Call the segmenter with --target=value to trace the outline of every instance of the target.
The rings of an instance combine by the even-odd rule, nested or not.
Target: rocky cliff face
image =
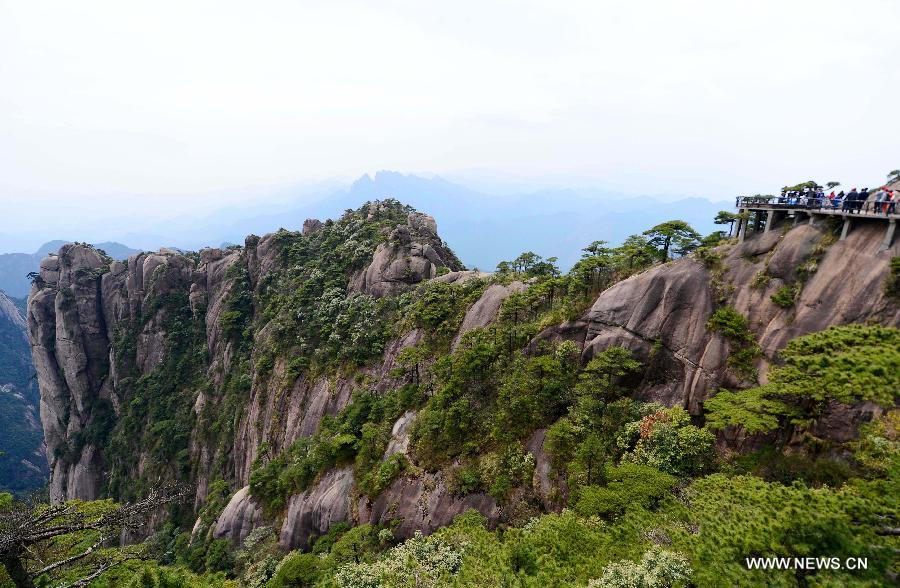
[[[683,258],[630,277],[603,292],[582,319],[546,330],[538,338],[575,340],[582,346],[584,360],[613,345],[626,346],[649,366],[640,388],[643,398],[686,407],[694,416],[702,413],[702,403],[722,387],[734,389],[754,383],[728,365],[732,343],[706,326],[716,307],[730,306],[747,318],[762,352],[754,361],[762,384],[769,365],[777,359],[777,352],[791,339],[835,325],[872,322],[890,326],[900,326],[900,306],[883,293],[891,257],[900,255],[900,243],[879,252],[886,224],[873,222],[856,227],[844,241],[838,241],[830,227],[804,224],[793,228],[786,224],[769,232],[751,236],[742,244],[717,247],[714,255],[705,259]],[[846,425],[831,427],[826,433],[837,438],[848,436],[852,423],[845,419]],[[771,297],[782,290],[793,300],[780,306]]]
[[[311,484],[288,498],[277,513],[267,512],[249,490],[254,464],[274,459],[319,431],[325,418],[337,415],[363,388],[380,395],[399,387],[410,365],[405,351],[421,345],[434,335],[421,327],[397,331],[404,317],[392,315],[397,324],[385,341],[375,335],[384,331],[373,318],[422,281],[445,285],[485,282],[486,275],[464,271],[438,235],[434,219],[389,202],[369,204],[337,221],[305,222],[303,232],[248,237],[244,247],[187,254],[164,250],[114,262],[86,245],[68,245],[43,261],[29,300],[28,326],[41,392],[41,414],[50,461],[52,499],[132,496],[157,478],[179,478],[196,486],[193,514],[202,509],[213,482],[223,480],[234,494],[207,532],[239,542],[258,525],[275,525],[284,546],[301,547],[339,521],[383,523],[399,518],[398,538],[446,525],[454,515],[473,507],[495,522],[504,516],[496,500],[482,493],[454,494],[442,474],[408,468],[371,499],[358,493],[353,467],[341,465],[316,476]],[[720,387],[749,385],[747,374],[736,373],[728,361],[731,343],[706,326],[715,309],[727,304],[748,317],[762,351],[755,364],[762,380],[778,349],[793,337],[835,324],[872,321],[900,325],[900,309],[881,293],[890,258],[898,249],[877,253],[881,232],[861,225],[844,241],[834,243],[824,227],[803,226],[751,237],[741,245],[724,246],[701,259],[686,258],[645,271],[604,290],[583,317],[543,331],[531,345],[546,339],[575,341],[585,361],[611,344],[632,348],[648,368],[638,391],[642,397],[684,407],[699,416],[703,402]],[[476,290],[447,345],[456,348],[463,333],[494,321],[505,298],[526,288],[525,284],[496,282]],[[553,507],[542,430],[526,443],[536,462],[535,491],[547,508]],[[416,413],[410,409],[394,421],[384,458],[397,455],[414,462],[408,438]],[[770,296],[786,286],[795,294],[791,307],[776,306]],[[341,369],[327,368],[329,358],[341,360]]]
[[[236,488],[245,487],[261,449],[275,456],[299,438],[314,434],[323,418],[344,409],[362,378],[382,392],[391,386],[398,353],[422,340],[423,332],[415,329],[383,345],[382,358],[349,374],[297,372],[287,352],[263,367],[270,357],[237,345],[228,325],[241,292],[258,303],[276,277],[285,273],[288,243],[301,248],[312,235],[325,235],[335,224],[306,222],[304,235],[282,233],[248,238],[245,248],[185,254],[170,250],[133,255],[125,262],[115,262],[86,245],[66,245],[43,260],[28,302],[28,328],[41,394],[41,415],[50,459],[52,500],[92,499],[109,494],[123,499],[140,490],[123,479],[182,478],[196,486],[195,507],[202,508],[211,479],[225,479]],[[345,223],[362,239],[377,221],[381,223],[369,250],[344,277],[348,299],[371,299],[399,293],[446,270],[460,270],[459,262],[438,237],[435,220],[421,213],[397,211],[397,205],[376,203]],[[290,500],[281,534],[284,543],[294,545],[359,511],[347,501],[354,476],[344,470],[325,476],[316,486]],[[215,528],[216,535],[242,537],[260,521],[259,506],[245,493],[237,493]],[[190,431],[182,431],[167,418],[154,419],[143,395],[151,390],[172,414],[186,410]],[[173,432],[165,441],[175,448],[141,446],[151,428]],[[277,321],[269,321],[255,334],[260,349],[272,344]],[[200,360],[195,369],[182,367],[188,354]],[[180,381],[167,388],[158,383],[174,373]],[[249,309],[248,320],[260,317],[265,308]],[[224,410],[232,410],[230,421],[220,418]],[[366,243],[355,243],[350,243],[365,252]],[[172,395],[159,398],[160,388]]]

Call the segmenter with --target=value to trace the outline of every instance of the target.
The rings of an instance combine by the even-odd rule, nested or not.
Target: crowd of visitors
[[[891,189],[886,186],[880,188],[875,192],[873,200],[869,202],[871,195],[868,187],[858,191],[854,186],[847,194],[842,190],[836,194],[833,190],[827,196],[821,186],[805,186],[800,189],[794,189],[782,188],[781,196],[777,199],[778,203],[796,206],[809,207],[839,209],[850,214],[857,214],[862,213],[864,208],[866,213],[882,214],[887,215],[896,213],[896,205],[900,197],[900,189]]]

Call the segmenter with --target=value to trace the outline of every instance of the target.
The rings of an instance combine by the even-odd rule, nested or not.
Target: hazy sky
[[[112,205],[118,216],[138,211],[149,216],[235,202],[257,187],[352,176],[379,169],[446,174],[451,177],[597,186],[617,190],[728,197],[737,192],[773,191],[786,182],[809,179],[875,183],[900,164],[900,1],[563,0],[347,1],[85,1],[0,0],[0,205],[0,233],[12,233],[63,209],[70,224]]]

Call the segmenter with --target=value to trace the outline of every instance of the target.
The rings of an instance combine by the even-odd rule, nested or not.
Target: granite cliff
[[[440,468],[423,466],[410,441],[421,415],[412,403],[383,406],[378,403],[413,382],[428,397],[435,393],[421,381],[433,359],[417,353],[424,348],[468,351],[482,330],[504,312],[504,302],[528,294],[530,283],[465,270],[438,235],[434,219],[391,201],[370,203],[336,221],[305,223],[302,233],[284,231],[247,239],[244,246],[189,254],[166,250],[133,255],[125,262],[114,261],[89,246],[69,244],[43,260],[28,302],[28,328],[41,396],[41,413],[50,464],[52,500],[132,497],[160,479],[180,479],[197,490],[181,516],[196,522],[193,532],[241,541],[256,527],[275,524],[281,544],[296,549],[341,521],[382,523],[397,520],[396,537],[410,537],[416,529],[431,532],[472,507],[494,522],[521,515],[502,506],[494,493],[460,484],[460,457]],[[880,231],[863,226],[838,243],[828,226],[787,226],[651,268],[611,285],[566,321],[502,344],[535,353],[546,342],[572,341],[583,363],[614,345],[632,350],[645,367],[634,388],[638,397],[684,408],[701,420],[703,402],[723,387],[742,388],[764,378],[779,349],[792,338],[837,324],[872,322],[900,326],[900,307],[882,292],[891,257],[900,254],[900,245],[879,252]],[[341,455],[347,436],[339,423],[352,422],[357,405],[392,414],[382,445],[372,444],[376,474],[398,465],[388,476],[359,478],[365,433],[355,442],[356,466]],[[743,365],[733,361],[737,345],[707,325],[712,314],[725,305],[746,316],[760,349]],[[520,442],[534,465],[532,508],[556,508],[542,428]],[[834,407],[853,416],[824,425],[826,435],[845,440],[878,409],[872,406]],[[286,470],[314,459],[322,429],[332,431],[328,455],[313,472],[300,471],[268,481],[266,472]],[[453,299],[446,316],[437,316],[429,295]],[[790,291],[790,304],[773,302],[772,294]],[[285,497],[264,494],[260,488],[277,488]]]

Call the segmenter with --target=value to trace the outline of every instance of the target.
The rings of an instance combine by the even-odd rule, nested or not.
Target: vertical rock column
[[[100,275],[107,262],[95,249],[81,245],[65,245],[58,254],[42,261],[40,275],[29,296],[28,323],[33,359],[41,392],[40,410],[51,472],[50,493],[53,502],[76,498],[88,500],[98,498],[102,483],[103,460],[98,448],[89,444],[82,433],[89,423],[98,401],[108,391],[102,391],[109,371],[108,341],[100,297]]]

